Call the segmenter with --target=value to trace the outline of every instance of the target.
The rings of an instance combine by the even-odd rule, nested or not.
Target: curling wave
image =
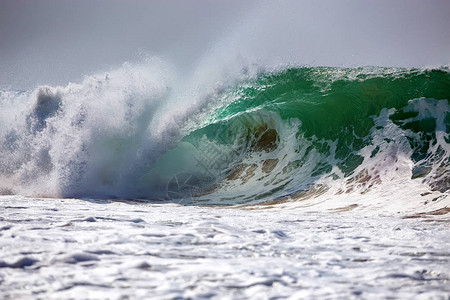
[[[173,94],[170,77],[163,71],[130,65],[126,65],[119,70],[106,75],[87,77],[82,84],[71,84],[65,87],[40,87],[31,92],[1,92],[0,163],[1,193],[63,197],[108,197],[158,199],[181,202],[187,204],[239,204],[277,202],[316,198],[320,196],[387,194],[393,190],[408,191],[407,197],[431,194],[435,200],[447,197],[450,189],[450,137],[450,73],[448,68],[432,69],[408,69],[367,67],[350,69],[317,67],[288,68],[238,79],[197,99],[190,99],[182,114],[176,112],[181,108],[168,105]]]

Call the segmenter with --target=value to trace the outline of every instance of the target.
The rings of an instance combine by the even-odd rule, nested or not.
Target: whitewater
[[[268,3],[246,15],[235,31],[226,32],[189,72],[182,72],[168,57],[146,53],[139,59],[86,75],[80,80],[62,84],[40,84],[28,89],[2,88],[0,94],[0,296],[5,299],[270,299],[373,299],[448,299],[450,292],[449,234],[450,192],[450,69],[446,64],[396,63],[363,56],[354,58],[356,64],[343,64],[326,56],[311,60],[311,49],[292,46],[285,56],[269,47],[260,51],[261,40],[256,33],[264,32],[266,40],[282,22],[301,22],[288,18],[295,4],[287,2],[280,7]],[[283,49],[289,48],[290,34],[283,34]]]

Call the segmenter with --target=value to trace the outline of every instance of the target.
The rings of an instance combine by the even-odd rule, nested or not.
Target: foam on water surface
[[[293,299],[304,298],[402,298],[445,299],[450,292],[448,216],[437,212],[413,217],[369,215],[350,206],[318,212],[316,208],[294,209],[275,207],[268,209],[242,209],[189,207],[171,204],[163,205],[68,199],[44,199],[2,196],[0,227],[2,255],[0,263],[0,292],[5,299],[32,298],[61,299],[123,299],[129,297],[139,299],[196,298],[258,298],[265,299],[276,297]]]

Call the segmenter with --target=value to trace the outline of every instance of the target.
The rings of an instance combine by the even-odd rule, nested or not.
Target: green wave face
[[[276,112],[284,120],[296,118],[302,121],[301,131],[308,137],[315,136],[319,138],[332,139],[341,138],[343,143],[349,135],[345,135],[345,131],[350,129],[354,130],[355,134],[362,137],[367,136],[374,123],[370,117],[378,115],[383,108],[392,108],[399,109],[407,105],[409,100],[419,98],[449,99],[450,94],[450,76],[447,70],[437,70],[423,71],[419,70],[361,69],[304,68],[287,70],[276,74],[263,75],[253,82],[248,83],[248,87],[238,89],[240,98],[217,111],[213,117],[214,121],[220,121],[256,109]]]
[[[190,145],[188,153],[198,163],[184,179],[185,188],[178,184],[172,188],[173,182],[169,182],[169,191],[182,193],[186,191],[197,200],[211,201],[215,199],[222,203],[227,201],[243,203],[250,201],[275,198],[304,193],[312,189],[331,189],[327,179],[346,183],[335,192],[343,192],[354,189],[348,185],[366,174],[366,181],[375,186],[383,181],[377,173],[382,168],[380,161],[393,158],[393,166],[406,155],[414,166],[402,176],[426,182],[430,187],[444,192],[449,189],[449,180],[445,174],[449,169],[449,144],[450,111],[448,101],[450,97],[450,74],[448,69],[427,70],[380,68],[366,68],[346,69],[324,68],[294,68],[275,73],[267,73],[227,91],[221,101],[203,121],[202,126],[191,130],[182,140],[183,147]]]

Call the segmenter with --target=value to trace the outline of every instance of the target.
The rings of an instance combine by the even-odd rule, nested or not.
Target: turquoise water
[[[450,96],[450,75],[447,69],[427,70],[410,69],[370,68],[342,69],[324,68],[294,68],[275,73],[262,74],[256,78],[242,83],[224,93],[228,96],[205,119],[200,127],[191,128],[182,141],[194,146],[202,169],[195,174],[199,182],[189,179],[193,185],[205,184],[205,190],[224,186],[236,180],[245,185],[255,176],[257,182],[266,186],[266,190],[256,189],[253,197],[246,196],[247,200],[284,196],[305,190],[325,176],[351,179],[356,175],[355,170],[376,160],[385,159],[387,155],[408,155],[414,165],[410,177],[421,178],[429,183],[432,189],[444,192],[450,188],[446,173],[449,167],[448,138],[450,119],[448,100]],[[361,150],[372,148],[372,154],[365,158]],[[437,166],[439,174],[432,179],[428,176]],[[395,153],[388,154],[395,146],[401,146]],[[394,126],[398,132],[388,132]]]

